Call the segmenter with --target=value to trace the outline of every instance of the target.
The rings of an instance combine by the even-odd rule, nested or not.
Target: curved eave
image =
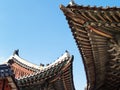
[[[34,82],[34,84],[38,83],[42,84],[43,83],[47,80],[50,80],[47,82],[54,83],[56,86],[56,84],[59,85],[55,82],[58,81],[59,81],[60,84],[61,80],[62,80],[62,82],[65,88],[66,87],[73,88],[70,90],[75,90],[73,89],[74,87],[73,81],[72,78],[73,80],[72,69],[73,56],[71,56],[67,53],[65,53],[65,54],[53,63],[45,68],[41,71],[37,73],[35,73],[31,75],[24,77],[20,77],[22,78],[18,79],[18,83],[20,87],[21,87],[33,84]],[[65,76],[67,76],[62,74],[66,74],[64,72],[67,70],[71,71],[69,72],[68,73],[68,78],[65,78],[64,76]],[[59,78],[61,78],[63,79],[59,80]],[[63,76],[62,78],[61,74],[62,75],[64,75]],[[69,89],[65,89],[63,90],[67,90]]]
[[[66,19],[67,19],[70,26],[72,33],[73,31],[73,36],[75,36],[74,39],[75,37],[76,42],[80,52],[82,55],[84,65],[86,73],[87,81],[87,86],[88,84],[87,88],[89,88],[90,85],[93,89],[94,88],[95,78],[95,69],[94,71],[95,67],[93,66],[95,66],[92,58],[91,57],[91,62],[89,63],[87,63],[87,57],[85,60],[84,53],[82,53],[82,50],[80,49],[82,49],[80,45],[79,46],[80,42],[77,41],[76,37],[74,33],[75,33],[76,29],[75,29],[71,26],[71,22],[69,21],[73,21],[72,20],[78,23],[79,24],[84,24],[85,22],[79,18],[73,18],[77,16],[71,11],[72,10],[68,8],[63,6],[62,4],[60,7],[66,17]],[[84,44],[89,45],[90,45],[90,47],[92,46],[88,43],[90,42]],[[83,33],[85,32],[85,33],[87,37],[87,33],[85,30]],[[89,51],[91,52],[90,55],[93,56],[91,50]],[[90,68],[88,65],[92,64]]]
[[[65,7],[62,5],[61,4],[61,9],[63,10],[64,14],[67,14],[68,18],[72,16],[72,18],[75,22],[79,22],[80,25],[83,25],[83,27],[86,27],[93,30],[94,27],[94,31],[96,30],[95,29],[99,31],[103,31],[101,32],[95,32],[98,33],[104,36],[105,36],[106,32],[108,34],[106,35],[108,38],[112,38],[112,35],[108,32],[110,31],[116,33],[118,33],[120,30],[120,8],[116,7],[105,7],[107,8],[99,7],[95,7],[85,6],[87,7],[76,5],[72,5],[74,6],[69,5],[66,7]],[[64,10],[62,9],[64,8]],[[66,11],[65,9],[66,8]]]
[[[87,84],[87,90],[96,90],[103,86],[104,85],[106,69],[107,67],[105,66],[107,61],[109,60],[109,56],[107,51],[108,49],[108,47],[107,40],[110,39],[114,38],[114,35],[120,32],[120,8],[112,7],[114,8],[106,7],[108,8],[96,7],[88,7],[90,6],[85,7],[74,4],[75,5],[69,5],[66,7],[62,5],[60,7],[67,19],[75,40],[76,40],[77,45],[82,56],[85,69],[88,83]]]
[[[69,54],[70,53],[65,53],[65,54],[56,60],[56,61],[49,65],[43,68],[43,69],[36,73],[36,72],[30,75],[23,77],[19,78],[18,81],[20,81],[26,79],[30,79],[30,77],[38,77],[39,75],[43,75],[43,77],[41,78],[40,76],[40,79],[44,78],[48,77],[47,76],[51,77],[51,74],[56,74],[54,73],[60,71],[58,69],[62,70],[60,69],[63,68],[66,63],[68,62],[71,57]],[[45,75],[44,76],[44,74],[45,74]]]
[[[15,54],[11,56],[7,59],[7,61],[5,62],[10,63],[11,59],[12,60],[16,63],[22,67],[23,67],[30,70],[34,72],[41,70],[43,67],[41,67],[37,65],[31,63],[26,60],[22,59],[21,57],[16,54]]]
[[[75,90],[73,78],[73,62],[74,56],[72,56],[70,62],[69,60],[68,65],[67,63],[63,69],[62,68],[63,73],[62,77],[64,86],[65,88],[65,90]]]

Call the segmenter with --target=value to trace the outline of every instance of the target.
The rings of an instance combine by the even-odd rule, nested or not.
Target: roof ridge
[[[70,62],[72,59],[72,55],[71,55],[67,52],[66,52],[56,60],[54,61],[56,62],[54,62],[49,65],[44,67],[39,71],[26,76],[20,77],[19,76],[18,80],[24,79],[29,77],[34,76],[48,70],[53,67],[57,66],[59,64],[64,63],[62,62],[66,61]]]
[[[42,68],[38,65],[32,63],[22,58],[16,54],[15,55],[14,54],[12,58],[14,58],[21,62],[22,63],[30,67],[38,69],[40,69]]]
[[[76,4],[72,5],[73,4],[67,4],[69,5],[66,7],[70,7],[74,8],[72,7],[76,8],[77,7],[83,9],[96,9],[94,10],[98,9],[103,10],[109,10],[107,9],[111,10],[115,10],[116,8],[116,10],[120,9],[120,6],[101,6],[93,5],[95,6],[91,5],[80,5]]]
[[[6,63],[4,64],[9,63],[9,60],[15,59],[17,59],[13,61],[21,63],[29,67],[33,68],[37,70],[39,70],[43,67],[41,66],[39,66],[28,61],[22,58],[16,54],[11,55],[4,63]]]

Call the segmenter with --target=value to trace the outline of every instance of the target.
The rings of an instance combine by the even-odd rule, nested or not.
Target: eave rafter
[[[113,38],[113,36],[111,35],[106,34],[106,33],[101,31],[96,28],[92,27],[94,26],[88,25],[88,22],[82,19],[81,19],[80,15],[76,15],[71,11],[69,11],[71,10],[66,8],[62,5],[59,7],[63,10],[64,14],[68,17],[67,18],[69,17],[72,21],[73,19],[73,22],[75,22],[83,26],[85,27],[83,28],[88,28],[88,30],[92,30],[93,31],[99,35],[105,36],[105,37],[109,38]],[[88,12],[88,16],[89,14],[91,18],[92,17],[96,22],[98,20],[94,17],[90,15],[92,14]],[[88,17],[84,15],[84,16],[88,18]]]
[[[85,47],[90,46],[91,47],[89,40],[89,38],[87,32],[88,32],[83,26],[84,23],[85,25],[85,21],[80,18],[79,16],[75,16],[73,12],[61,5],[60,7],[64,13],[67,17],[68,19],[69,17],[71,21],[69,22],[68,20],[68,23],[71,23],[70,25],[76,23],[78,24],[75,24],[76,25],[78,25],[76,27],[70,26],[72,29],[73,34],[75,37],[74,37],[79,46],[78,47],[82,53],[81,53],[84,59],[83,61],[85,65],[85,68],[88,69],[92,69],[92,71],[90,72],[86,72],[86,75],[88,75],[87,78],[88,79],[88,87],[89,85],[93,87],[95,86],[93,86],[95,82],[95,78],[92,77],[95,77],[95,72],[94,68],[95,70],[94,65],[93,58],[90,58],[90,56],[93,56],[91,50],[92,52],[92,48],[86,49],[82,48],[84,47],[87,46]],[[83,41],[82,42],[82,38],[81,39],[79,38],[77,38],[77,35],[79,37],[79,35],[76,31],[80,32],[78,33],[83,33],[85,34],[80,34],[81,37],[87,37],[86,38],[86,40],[89,42]],[[91,62],[87,63],[88,66],[86,66],[86,60],[89,58]],[[78,29],[78,26],[82,28],[83,29]],[[89,67],[89,65],[91,65],[92,63],[92,67]],[[91,79],[89,78],[88,77],[91,77]],[[93,82],[91,83],[89,83],[89,82]],[[75,22],[73,23],[71,22]],[[75,28],[75,32],[74,31]],[[76,30],[77,29],[79,30]]]
[[[106,7],[108,8],[96,7],[88,7],[90,6],[85,7],[75,4],[73,5],[69,5],[66,7],[62,5],[60,7],[61,11],[62,10],[68,21],[69,27],[70,27],[75,40],[77,44],[79,50],[82,56],[84,65],[85,67],[87,79],[87,90],[119,90],[119,82],[120,76],[118,73],[116,74],[117,71],[120,67],[118,63],[117,65],[117,62],[115,62],[111,64],[111,62],[110,60],[114,57],[112,55],[120,55],[118,53],[114,54],[107,53],[110,48],[109,46],[110,42],[108,41],[112,39],[118,42],[120,47],[120,41],[118,36],[120,35],[120,8],[112,7],[114,8]],[[114,58],[115,60],[119,58]],[[114,85],[110,85],[113,83],[114,83]],[[112,58],[110,58],[111,56],[112,56]],[[115,75],[112,74],[114,73]],[[114,71],[115,69],[115,73]]]
[[[74,87],[72,74],[72,70],[73,56],[72,56],[66,51],[67,52],[63,55],[53,63],[43,68],[44,69],[39,71],[39,72],[31,74],[27,76],[21,77],[18,79],[18,83],[21,88],[29,87],[37,85],[38,86],[46,85],[46,83],[48,83],[46,87],[47,88],[48,88],[51,90],[54,89],[57,90],[74,90]],[[63,77],[64,75],[64,79],[63,81]],[[69,70],[71,72],[68,72]],[[66,74],[67,71],[68,73]],[[51,89],[49,88],[52,88],[52,89]],[[68,88],[65,88],[66,87]]]

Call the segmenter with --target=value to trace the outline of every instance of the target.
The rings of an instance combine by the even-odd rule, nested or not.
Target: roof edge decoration
[[[6,72],[7,71],[12,71],[14,72],[14,76],[11,76],[12,78],[16,80],[16,81],[14,86],[14,81],[13,83],[11,82],[11,87],[12,87],[16,90],[15,87],[15,85],[18,85],[18,87],[22,90],[33,90],[35,87],[35,90],[41,89],[41,90],[45,89],[52,90],[75,90],[73,79],[73,60],[74,58],[72,54],[71,56],[67,50],[64,54],[63,54],[56,60],[53,63],[49,64],[48,64],[37,71],[33,72],[30,69],[26,68],[27,67],[34,67],[30,63],[19,57],[19,54],[17,49],[12,56],[8,59],[6,64],[4,65],[9,65],[10,70],[6,70],[5,68],[4,72],[1,70],[3,73],[2,74],[0,73],[3,77],[3,74],[5,75],[9,75]],[[10,79],[8,76],[8,81],[11,81],[11,77]],[[25,67],[23,67],[22,65],[24,64]],[[9,74],[11,75],[11,73]],[[32,72],[29,72],[30,71]]]
[[[41,84],[46,82],[46,81],[54,84],[56,87],[57,88],[56,84],[57,85],[59,85],[57,86],[61,88],[61,89],[57,89],[57,90],[61,90],[62,89],[65,90],[75,90],[73,80],[72,66],[73,60],[73,55],[71,55],[67,52],[65,52],[65,53],[52,63],[46,66],[38,72],[33,73],[29,75],[21,77],[17,79],[18,81],[18,83],[20,87],[25,87],[23,86],[29,85],[27,86],[35,84],[36,85],[37,83],[41,83]],[[60,83],[60,86],[59,84],[56,83]],[[63,86],[63,87],[61,86],[62,84]]]
[[[69,2],[69,6],[70,5],[72,6],[77,5],[74,0],[72,0]]]
[[[28,61],[24,59],[19,56],[19,50],[15,50],[13,54],[14,55],[12,55],[7,59],[5,63],[8,63],[10,60],[14,60],[16,62],[21,64],[19,65],[23,65],[24,68],[24,65],[26,69],[26,65],[29,69],[31,68],[37,70],[37,71],[43,68],[43,66],[41,66],[31,63]]]
[[[67,19],[68,18],[73,16],[74,18],[74,13],[69,9],[67,9],[67,7],[71,6],[75,7],[77,5],[72,5],[70,4],[66,7],[65,6],[61,4],[60,7],[60,8],[63,12],[66,17],[66,21]],[[87,72],[87,69],[85,63],[84,57],[82,56],[83,61],[86,74],[87,82],[87,87],[86,85],[87,90],[88,90],[90,81],[89,80],[89,76]],[[79,20],[75,19],[76,22],[79,21],[77,22],[84,23],[83,21],[78,19]],[[81,51],[80,54],[82,54]],[[68,21],[68,23],[69,23],[69,22]],[[71,28],[71,27],[70,26],[70,28]],[[79,48],[79,47],[78,46],[78,48]]]
[[[73,62],[73,56],[72,56],[67,52],[66,52],[56,60],[54,60],[56,61],[44,67],[38,72],[36,74],[36,72],[32,74],[22,77],[19,78],[18,80],[19,80],[29,77],[33,76],[46,71],[49,70],[49,69],[54,67],[63,62],[67,61],[67,63],[72,62]]]
[[[120,47],[120,43],[119,45],[120,39],[120,8],[116,7],[105,7],[107,8],[102,7],[98,7],[94,6],[95,7],[77,5],[75,4],[70,4],[67,6],[60,5],[60,8],[63,12],[66,17],[66,21],[67,20],[72,33],[77,45],[83,61],[86,73],[87,81],[87,85],[86,89],[89,90],[119,90],[120,84],[120,75],[118,71],[119,69],[120,71],[120,64],[117,63],[120,59],[118,59],[119,51],[118,47]],[[112,42],[111,41],[111,40],[115,42],[114,43]],[[117,54],[115,53],[116,51],[117,53]],[[111,49],[112,47],[112,51]],[[110,53],[109,51],[110,49]]]

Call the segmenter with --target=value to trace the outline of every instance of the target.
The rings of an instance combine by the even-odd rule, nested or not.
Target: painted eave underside
[[[74,5],[69,5],[66,7],[62,5],[60,5],[60,9],[62,10],[68,21],[69,26],[73,35],[79,50],[82,56],[85,69],[86,73],[87,81],[87,90],[119,90],[120,88],[120,39],[120,8],[114,7],[109,7],[105,8],[101,7],[94,7],[86,6],[86,7],[73,4]]]
[[[49,86],[53,88],[48,90],[52,90],[74,90],[73,76],[72,71],[73,56],[72,56],[67,52],[64,54],[56,60],[56,61],[40,70],[39,72],[35,73],[32,74],[27,76],[21,77],[18,79],[18,84],[20,88],[25,88],[23,87],[27,88],[37,85],[37,86],[42,85],[46,83],[50,83],[48,84],[52,86]]]
[[[12,61],[16,63],[20,66],[26,69],[30,70],[34,72],[39,71],[42,69],[43,69],[43,67],[32,63],[22,58],[18,55],[16,54],[11,55],[8,59],[7,59],[5,63],[10,63]]]

